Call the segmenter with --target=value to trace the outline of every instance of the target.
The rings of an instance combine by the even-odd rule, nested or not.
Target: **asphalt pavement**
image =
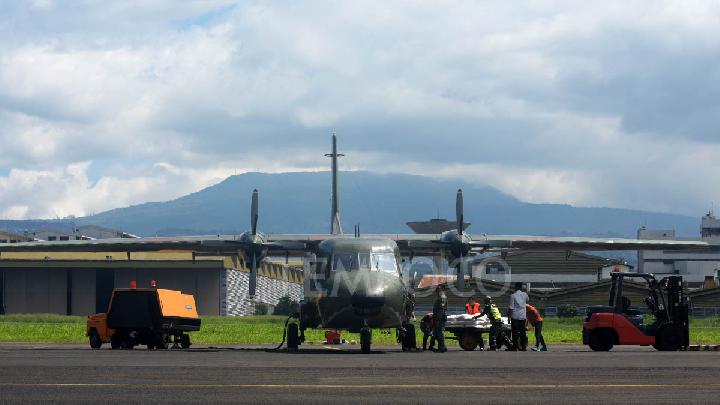
[[[379,347],[369,354],[360,354],[358,346],[324,346],[304,347],[296,353],[235,348],[200,348],[166,351],[91,349],[81,346],[0,344],[0,402],[87,402],[180,403],[188,402],[279,403],[314,403],[319,402],[352,403],[380,402],[397,403],[466,403],[485,402],[567,403],[594,402],[613,403],[720,402],[720,352],[657,352],[649,348],[616,348],[610,353],[594,353],[581,346],[557,346],[546,352],[465,352],[453,347],[448,353],[404,352],[395,347]]]

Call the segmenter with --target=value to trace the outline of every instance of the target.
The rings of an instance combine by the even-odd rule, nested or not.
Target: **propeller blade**
[[[456,218],[457,224],[456,222],[458,234],[461,234],[463,231],[463,224],[464,220],[463,218],[464,214],[463,209],[463,198],[462,189],[458,189],[456,197]]]
[[[256,291],[257,281],[257,265],[256,254],[252,252],[251,258],[250,256],[251,265],[249,277],[249,291],[248,296],[249,294],[250,299],[254,299]]]
[[[252,194],[251,211],[251,231],[252,235],[256,235],[257,233],[258,210],[258,190],[254,189]]]

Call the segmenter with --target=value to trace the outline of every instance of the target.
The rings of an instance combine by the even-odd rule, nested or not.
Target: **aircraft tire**
[[[361,352],[364,353],[371,353],[372,333],[370,329],[364,329],[360,331],[360,336]]]
[[[401,346],[403,351],[415,350],[417,347],[415,328],[413,324],[406,324],[404,327],[404,332],[402,333]]]
[[[289,351],[294,351],[298,350],[300,343],[298,328],[298,326],[295,322],[288,325],[287,332],[287,347]]]

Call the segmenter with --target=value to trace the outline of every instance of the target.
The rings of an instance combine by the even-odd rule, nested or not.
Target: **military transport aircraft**
[[[346,330],[360,334],[361,351],[370,352],[373,328],[396,328],[402,349],[415,347],[415,331],[410,321],[413,296],[411,284],[401,276],[402,257],[433,256],[441,255],[456,266],[458,280],[464,280],[463,259],[478,252],[506,252],[517,249],[570,251],[575,250],[657,250],[706,249],[707,243],[694,241],[618,239],[566,237],[471,235],[463,231],[463,201],[462,190],[458,190],[456,197],[456,229],[437,234],[398,234],[360,235],[357,227],[354,235],[343,235],[340,223],[338,189],[338,157],[336,136],[333,132],[331,157],[332,167],[332,201],[329,234],[264,234],[258,230],[258,191],[252,191],[250,230],[238,236],[230,235],[174,237],[165,238],[159,237],[49,242],[31,242],[1,245],[0,254],[5,251],[60,251],[127,252],[166,250],[186,250],[198,255],[239,255],[249,263],[249,296],[253,299],[256,291],[257,269],[260,262],[269,256],[293,255],[305,258],[305,296],[298,315],[299,323],[290,323],[286,329],[288,349],[296,349],[304,340],[304,331],[308,328],[329,328]]]

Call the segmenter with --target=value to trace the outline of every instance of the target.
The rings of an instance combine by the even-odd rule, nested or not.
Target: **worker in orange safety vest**
[[[467,301],[465,305],[466,310],[466,314],[471,315],[475,315],[480,313],[480,304],[476,302],[475,297],[471,296]]]

